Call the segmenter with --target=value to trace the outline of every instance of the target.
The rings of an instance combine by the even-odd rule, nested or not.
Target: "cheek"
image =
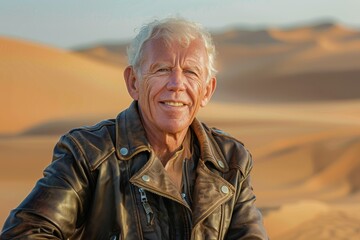
[[[142,83],[141,90],[141,95],[142,101],[147,102],[150,106],[158,94],[161,90],[161,83],[160,79],[154,79],[150,78],[152,79],[144,79],[144,82]]]
[[[143,79],[139,86],[139,91],[141,96],[139,97],[142,99],[146,99],[148,97],[150,89],[151,89],[151,85],[149,84],[149,80],[147,79]]]
[[[201,101],[201,100],[204,95],[204,93],[205,89],[204,84],[200,83],[202,82],[196,81],[197,82],[193,82],[189,87],[189,93],[190,93],[192,98],[193,98],[197,101]]]

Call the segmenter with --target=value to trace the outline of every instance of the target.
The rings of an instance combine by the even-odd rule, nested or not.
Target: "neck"
[[[160,160],[161,160],[164,166],[177,150],[179,150],[183,142],[187,132],[187,130],[179,133],[173,134],[169,134],[165,133],[161,134],[152,134],[151,130],[149,132],[145,130],[147,135],[148,140],[153,149],[154,149],[155,153]]]
[[[184,129],[181,131],[173,133],[165,132],[160,129],[156,128],[147,121],[142,114],[140,108],[140,116],[145,130],[146,136],[156,155],[160,159],[164,166],[165,166],[168,161],[173,155],[181,146],[184,140],[188,130],[188,128]]]

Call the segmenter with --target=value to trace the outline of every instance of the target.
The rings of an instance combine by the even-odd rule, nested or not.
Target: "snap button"
[[[128,153],[128,149],[124,147],[120,149],[120,154],[123,155],[127,155]]]
[[[150,181],[150,177],[147,175],[143,175],[142,178],[143,181],[148,182]]]
[[[222,168],[223,168],[225,167],[224,163],[220,160],[217,161],[219,166]]]
[[[229,192],[229,188],[228,187],[224,185],[224,186],[221,187],[221,191],[225,194],[228,194]]]

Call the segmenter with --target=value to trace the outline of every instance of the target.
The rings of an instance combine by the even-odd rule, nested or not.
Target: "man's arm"
[[[72,235],[77,227],[84,221],[84,213],[87,201],[85,201],[89,195],[89,186],[91,177],[89,169],[83,155],[70,136],[63,136],[54,148],[53,163],[45,169],[43,178],[39,180],[32,191],[27,197],[16,209],[12,210],[4,225],[0,238],[1,240],[18,238],[35,239],[65,239]]]
[[[262,215],[255,205],[256,198],[253,192],[250,179],[250,174],[252,167],[252,161],[251,156],[249,153],[248,165],[246,169],[246,173],[245,178],[241,185],[240,191],[237,197],[237,200],[235,205],[229,230],[228,231],[226,239],[242,239],[263,240],[268,239],[266,231],[263,225]]]

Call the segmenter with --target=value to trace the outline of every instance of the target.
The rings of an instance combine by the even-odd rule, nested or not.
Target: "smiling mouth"
[[[180,107],[181,107],[185,105],[184,103],[178,102],[169,102],[167,101],[162,103],[169,106]]]

